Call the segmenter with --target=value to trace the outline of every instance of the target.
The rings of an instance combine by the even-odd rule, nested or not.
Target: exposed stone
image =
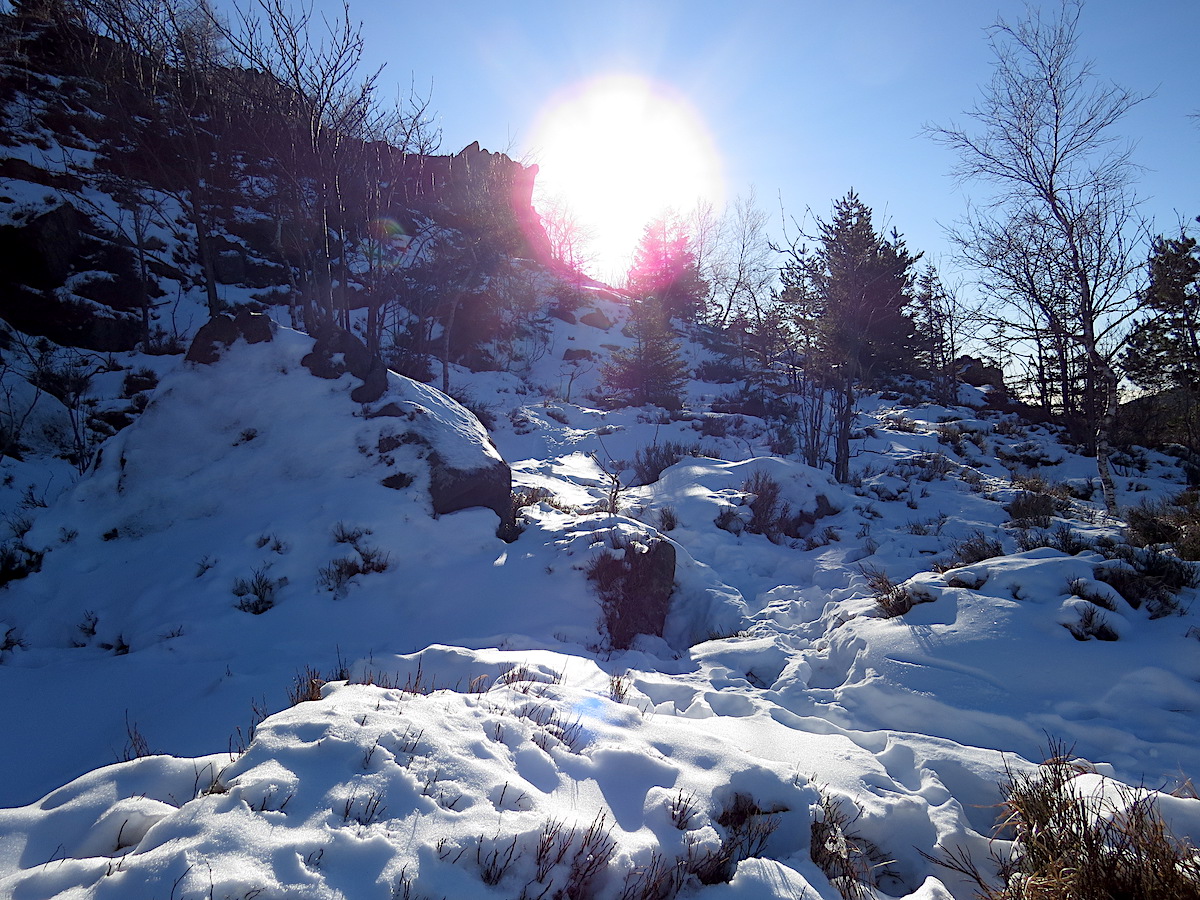
[[[351,399],[357,403],[372,403],[380,399],[387,390],[388,382],[388,370],[381,360],[375,359],[372,365],[363,378],[363,384],[354,389],[351,393]]]
[[[268,316],[243,309],[237,313],[234,320],[240,334],[248,343],[252,344],[271,341],[273,334],[273,324]]]
[[[583,348],[568,348],[563,355],[563,361],[591,360],[595,357],[591,350]]]
[[[235,317],[224,313],[214,316],[199,329],[185,357],[187,361],[203,364],[212,364],[220,357],[220,352],[241,338],[252,344],[271,341],[273,333],[273,324],[267,316],[241,309]]]
[[[960,356],[955,362],[959,379],[965,383],[977,387],[989,386],[1001,391],[1006,391],[1004,380],[1003,371],[999,366],[989,365],[982,360],[969,356]]]
[[[503,520],[510,515],[511,499],[511,472],[509,466],[501,460],[495,460],[480,468],[465,470],[448,466],[435,451],[429,455],[430,473],[430,493],[435,514],[441,515],[473,507],[483,507],[493,509]]]
[[[186,361],[202,364],[211,364],[216,362],[220,355],[221,350],[233,344],[240,334],[233,318],[225,314],[220,314],[209,319],[197,332],[185,357]]]
[[[604,314],[597,310],[593,310],[579,317],[579,322],[586,325],[607,331],[615,324],[607,318]]]

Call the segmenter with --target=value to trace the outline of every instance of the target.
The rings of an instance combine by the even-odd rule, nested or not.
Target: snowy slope
[[[1175,615],[1134,608],[1097,579],[1108,562],[1097,551],[1023,550],[1003,505],[1017,496],[1011,458],[1042,458],[1041,477],[1086,486],[1092,465],[1040,430],[967,407],[949,409],[874,398],[865,403],[854,485],[836,485],[823,472],[769,454],[766,425],[750,416],[713,416],[705,404],[720,387],[694,382],[683,414],[586,406],[591,373],[564,372],[563,349],[621,344],[619,306],[597,297],[612,329],[556,323],[552,352],[524,375],[454,371],[455,387],[495,416],[491,436],[520,489],[542,488],[550,497],[524,509],[520,537],[505,544],[490,509],[433,517],[415,445],[380,441],[387,420],[367,417],[349,398],[355,379],[318,380],[298,364],[312,341],[283,329],[269,345],[236,344],[212,367],[185,366],[165,377],[145,415],[105,446],[99,467],[35,516],[25,541],[46,551],[41,571],[2,589],[0,617],[24,642],[4,652],[0,674],[9,728],[0,809],[0,894],[33,897],[423,897],[658,897],[838,897],[838,889],[811,860],[813,834],[834,803],[851,819],[883,897],[972,897],[971,885],[922,856],[958,846],[985,860],[1005,769],[1023,770],[1056,738],[1121,782],[1171,788],[1197,771],[1200,664],[1190,590]],[[676,588],[663,638],[642,638],[629,652],[607,650],[586,567],[618,537],[675,544]],[[758,534],[753,484],[771,478],[798,523],[791,534]],[[1145,471],[1122,478],[1122,503],[1179,489],[1170,460],[1147,453]],[[1089,499],[1063,500],[1054,517],[1093,541],[1122,533]],[[672,441],[695,451],[639,487],[628,465],[638,450]],[[1109,598],[1105,617],[1117,640],[1076,640],[1085,595]],[[886,618],[868,583],[881,572],[917,603],[903,617]],[[257,575],[273,586],[275,605],[256,616],[239,608],[234,588]],[[1200,840],[1200,801],[1166,797],[1161,807],[1178,830]],[[976,532],[1000,541],[999,556],[938,572]],[[388,565],[332,586],[323,569],[364,552]],[[413,476],[402,490],[379,483],[397,470]],[[612,471],[619,473],[618,514],[608,511]],[[459,406],[446,400],[443,413],[471,432]],[[429,390],[395,379],[391,396]],[[948,440],[946,419],[973,439]],[[559,399],[572,373],[574,404]],[[321,698],[290,705],[289,692]]]

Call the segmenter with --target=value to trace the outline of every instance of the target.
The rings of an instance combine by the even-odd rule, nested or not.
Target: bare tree
[[[364,76],[360,74],[364,43],[360,24],[353,22],[346,0],[337,16],[322,17],[317,30],[312,5],[293,6],[285,0],[254,0],[236,8],[234,28],[216,21],[241,65],[267,73],[278,88],[277,108],[296,130],[276,157],[289,183],[295,218],[305,222],[312,241],[306,248],[306,316],[310,330],[340,317],[346,327],[348,278],[345,249],[349,217],[346,189],[365,152],[364,139],[380,134],[384,114],[377,102],[376,89],[381,68]]]
[[[733,314],[742,313],[757,325],[762,326],[765,313],[764,305],[777,274],[774,255],[766,235],[767,215],[757,204],[755,193],[752,189],[747,196],[737,198],[724,214],[716,248],[705,260],[702,272],[712,287],[712,313],[720,326],[724,326]]]
[[[1085,364],[1082,391],[1107,510],[1116,510],[1115,490],[1109,463],[1109,438],[1118,402],[1118,377],[1115,364],[1125,326],[1136,305],[1132,282],[1144,255],[1139,248],[1145,228],[1132,187],[1136,173],[1129,146],[1119,140],[1114,127],[1143,98],[1099,79],[1089,62],[1079,59],[1078,40],[1082,0],[1063,0],[1057,16],[1044,19],[1037,9],[1015,26],[999,20],[989,38],[995,61],[993,77],[981,101],[968,114],[975,127],[929,127],[929,135],[959,153],[955,174],[960,180],[985,182],[995,188],[988,202],[971,210],[963,224],[951,232],[966,262],[981,269],[984,290],[1006,306],[1006,314],[1019,318],[1023,335],[1036,341],[1049,334],[1077,345]]]
[[[539,200],[540,218],[550,244],[552,259],[563,267],[568,278],[574,280],[577,285],[582,282],[584,269],[596,260],[593,245],[595,238],[594,228],[581,221],[567,199],[562,194]]]

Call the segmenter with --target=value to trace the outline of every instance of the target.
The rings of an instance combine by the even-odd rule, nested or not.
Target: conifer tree
[[[634,261],[627,278],[627,289],[639,300],[653,300],[666,318],[677,318],[687,321],[694,321],[703,308],[710,288],[701,274],[687,234],[681,224],[664,216],[649,223],[635,252]]]
[[[785,250],[784,290],[779,298],[796,309],[799,337],[806,347],[805,367],[823,372],[822,379],[832,385],[835,426],[834,477],[843,482],[849,478],[849,438],[855,411],[855,387],[881,374],[913,370],[916,353],[915,326],[906,308],[912,299],[914,277],[911,270],[921,255],[911,256],[901,235],[895,229],[886,238],[875,232],[871,211],[852,190],[835,203],[831,220],[819,223],[819,245],[812,250],[794,243]]]
[[[1176,239],[1156,238],[1149,261],[1149,285],[1141,295],[1142,307],[1151,314],[1132,328],[1123,360],[1126,375],[1141,387],[1157,391],[1181,388],[1200,391],[1200,256],[1195,238],[1182,234]]]
[[[674,410],[681,406],[680,392],[687,378],[687,372],[679,353],[677,341],[666,321],[665,315],[654,301],[635,301],[631,307],[632,314],[631,329],[635,342],[632,347],[614,352],[611,358],[601,370],[602,381],[606,389],[621,402],[635,406],[651,404]]]
[[[1131,329],[1122,361],[1125,373],[1137,386],[1162,395],[1160,416],[1166,419],[1169,432],[1193,449],[1200,449],[1200,253],[1196,239],[1181,233],[1177,239],[1159,237],[1154,242],[1149,261],[1149,284],[1140,297],[1141,305],[1148,314]]]

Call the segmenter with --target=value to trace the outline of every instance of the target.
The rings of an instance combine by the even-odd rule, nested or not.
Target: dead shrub
[[[267,564],[253,571],[249,578],[237,577],[231,591],[238,600],[235,606],[239,610],[256,615],[264,613],[275,606],[279,589],[287,584],[287,578],[272,579],[268,574],[270,566]]]
[[[1119,636],[1109,623],[1101,608],[1090,602],[1079,611],[1079,620],[1064,625],[1077,641],[1087,641],[1093,638],[1103,641],[1117,641]]]
[[[761,856],[770,837],[779,826],[778,810],[770,811],[762,809],[750,795],[736,791],[724,804],[713,820],[725,832],[718,848],[697,852],[695,845],[689,845],[689,853],[684,864],[686,869],[705,885],[729,882],[732,878],[738,863],[746,859]]]
[[[667,441],[662,444],[654,443],[636,450],[632,464],[635,478],[634,485],[648,485],[657,481],[665,469],[679,462],[687,456],[699,457],[703,454],[699,443],[686,444],[681,442]]]
[[[908,589],[893,582],[888,574],[879,568],[868,566],[861,566],[860,571],[867,581],[867,585],[884,617],[889,618],[899,617],[910,611],[917,601]]]
[[[1004,817],[1000,824],[1000,836],[1010,835],[1015,842],[1005,888],[984,895],[992,900],[1074,900],[1078,898],[1124,897],[1164,900],[1194,900],[1200,896],[1200,861],[1196,849],[1172,833],[1156,808],[1153,792],[1119,784],[1114,795],[1085,792],[1077,778],[1094,771],[1088,765],[1071,761],[1068,748],[1052,744],[1048,759],[1034,771],[1016,774],[1010,772],[1002,789]]]
[[[965,566],[1004,555],[1004,550],[1001,541],[976,529],[968,537],[953,544],[949,556],[944,560],[934,565],[933,571],[944,572],[954,568]]]
[[[666,541],[652,541],[646,546],[617,540],[612,551],[602,550],[587,566],[585,571],[599,598],[604,628],[614,649],[628,649],[638,633],[661,637],[674,588],[675,552],[673,545]]]
[[[782,486],[774,479],[760,471],[756,471],[742,486],[742,490],[754,496],[749,503],[751,516],[744,529],[751,533],[764,535],[773,543],[781,543],[784,538],[799,538],[801,527],[805,520],[803,516],[793,513],[789,504],[781,500]]]
[[[1028,527],[1049,528],[1055,511],[1054,498],[1047,494],[1028,491],[1021,491],[1005,508],[1014,522],[1022,527]]]
[[[1185,560],[1200,560],[1200,494],[1189,490],[1167,501],[1148,501],[1126,510],[1126,515],[1131,543],[1141,547],[1155,547],[1163,545],[1173,545],[1179,557]]]
[[[872,895],[876,882],[876,871],[888,863],[876,845],[855,832],[852,827],[858,816],[857,810],[853,816],[847,812],[840,801],[822,792],[819,817],[814,817],[811,825],[810,856],[844,900],[865,900]]]

